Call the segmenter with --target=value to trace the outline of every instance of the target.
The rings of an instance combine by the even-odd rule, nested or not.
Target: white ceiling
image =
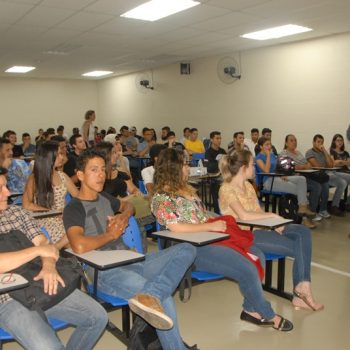
[[[0,76],[14,76],[3,71],[14,65],[32,65],[38,68],[27,74],[28,77],[81,79],[81,73],[93,70],[109,70],[119,75],[152,68],[180,61],[190,61],[196,58],[223,54],[287,42],[313,38],[350,31],[350,0],[201,0],[201,5],[155,22],[147,22],[122,18],[119,15],[146,1],[144,0],[0,0]],[[261,42],[240,38],[241,34],[288,23],[298,24],[313,28],[313,31],[283,39],[278,39]]]

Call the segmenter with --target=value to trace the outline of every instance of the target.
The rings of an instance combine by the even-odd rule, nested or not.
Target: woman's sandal
[[[292,322],[286,319],[279,315],[275,315],[278,316],[281,318],[281,319],[277,327],[273,326],[273,328],[279,331],[282,331],[287,332],[292,330],[293,329],[293,325]]]
[[[299,292],[295,289],[294,288],[293,294],[298,298],[302,300],[310,309],[314,311],[318,311],[323,310],[324,306],[323,306],[318,309],[317,309],[312,305],[307,296],[307,295],[304,294]],[[307,308],[299,306],[295,306],[296,308],[300,308],[307,309]]]
[[[261,326],[270,327],[274,325],[274,322],[263,319],[259,319],[251,315],[243,310],[241,313],[240,318],[242,320],[256,325]]]

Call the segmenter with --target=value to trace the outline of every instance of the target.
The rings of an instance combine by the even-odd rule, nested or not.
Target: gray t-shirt
[[[307,164],[307,160],[303,155],[301,152],[297,151],[296,155],[295,153],[288,152],[285,148],[280,154],[280,156],[287,156],[291,158],[295,161],[295,164],[296,166],[303,165]]]
[[[120,205],[120,201],[107,193],[101,192],[98,196],[96,200],[81,200],[74,197],[65,208],[63,214],[63,220],[66,231],[73,226],[83,227],[85,236],[96,236],[105,232],[106,232],[107,222],[107,217],[115,215],[119,211]],[[101,250],[129,249],[124,243],[121,237],[108,243],[98,250]]]
[[[311,158],[315,158],[317,162],[318,162],[321,167],[326,167],[327,165],[326,157],[325,157],[323,152],[317,151],[312,148],[307,151],[305,155],[306,159],[308,160]]]

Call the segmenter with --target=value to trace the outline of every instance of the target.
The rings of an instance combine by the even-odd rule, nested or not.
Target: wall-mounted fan
[[[230,84],[241,78],[241,73],[240,66],[236,60],[232,57],[227,56],[222,58],[218,61],[217,68],[217,73],[218,77],[222,82],[226,84]]]
[[[154,89],[153,84],[153,76],[151,72],[144,72],[136,74],[135,79],[135,85],[138,92],[142,93],[146,93],[149,91]]]

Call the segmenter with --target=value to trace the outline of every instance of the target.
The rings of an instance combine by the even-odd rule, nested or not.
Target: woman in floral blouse
[[[239,229],[232,217],[222,217],[211,219],[203,206],[194,189],[187,183],[189,172],[188,162],[184,158],[183,152],[169,148],[162,151],[159,156],[154,177],[154,194],[151,205],[152,211],[161,225],[165,225],[170,231],[179,232],[199,232],[208,231],[225,232],[230,234],[230,238],[224,241],[197,248],[197,257],[194,263],[197,269],[219,274],[237,281],[244,297],[243,310],[241,314],[241,319],[262,326],[269,326],[282,331],[289,331],[293,329],[293,324],[281,316],[275,314],[269,302],[265,299],[261,284],[261,267],[259,259],[263,261],[263,255],[261,251],[252,245],[251,233],[244,235],[244,231]]]

